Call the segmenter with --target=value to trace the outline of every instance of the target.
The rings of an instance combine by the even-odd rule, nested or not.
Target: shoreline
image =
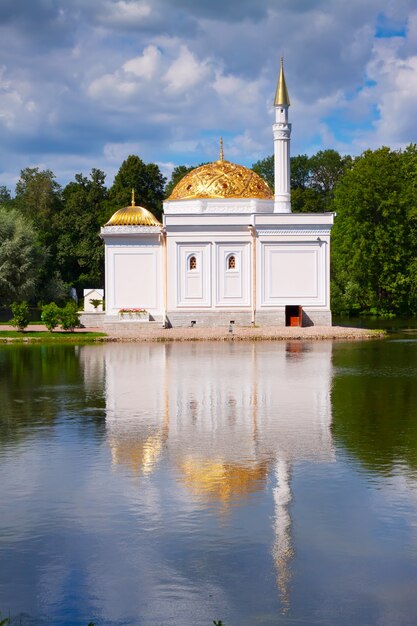
[[[285,327],[280,326],[256,327],[245,327],[237,326],[233,327],[233,332],[229,332],[229,327],[179,328],[147,327],[141,324],[136,328],[121,328],[108,330],[104,328],[83,328],[77,329],[69,336],[62,337],[62,342],[68,341],[77,342],[77,337],[82,341],[90,339],[92,343],[97,342],[174,342],[197,341],[281,341],[285,340],[304,341],[337,340],[359,340],[385,338],[386,334],[385,330],[378,330],[339,326]],[[18,342],[30,343],[59,342],[62,331],[58,329],[51,333],[42,325],[30,325],[17,337],[2,336],[1,331],[9,332],[15,329],[11,326],[0,326],[0,342],[7,343]],[[104,335],[88,338],[84,336],[88,333],[104,333]],[[30,332],[36,332],[38,336],[31,336]],[[39,336],[38,332],[44,332],[45,336]]]
[[[172,328],[168,329],[158,328],[141,328],[137,330],[115,330],[107,331],[105,341],[125,342],[172,342],[177,341],[181,342],[190,341],[280,341],[291,340],[298,341],[315,340],[358,340],[382,338],[386,336],[386,332],[382,330],[376,330],[348,327],[333,326],[329,327],[320,326],[302,327],[244,327],[236,326],[231,333],[228,327],[182,328]]]

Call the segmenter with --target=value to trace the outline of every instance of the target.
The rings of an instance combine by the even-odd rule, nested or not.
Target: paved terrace
[[[86,328],[76,329],[75,333],[96,332],[105,332],[109,341],[132,342],[187,341],[209,341],[272,340],[357,340],[383,337],[385,332],[359,328],[337,326],[285,327],[249,327],[233,326],[233,332],[229,332],[229,327],[191,328],[175,328],[165,329],[158,323],[127,322],[119,324],[113,324],[106,328]],[[39,325],[29,325],[26,331],[46,331],[46,327]],[[0,330],[15,330],[12,326],[2,325]],[[53,333],[59,333],[60,329],[56,329]]]

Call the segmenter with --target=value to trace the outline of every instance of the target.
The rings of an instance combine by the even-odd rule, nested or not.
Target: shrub
[[[20,303],[15,302],[10,306],[13,316],[13,317],[10,321],[12,325],[16,327],[19,331],[23,331],[27,327],[29,323],[29,311],[28,302],[24,301]]]
[[[73,332],[75,327],[80,327],[79,315],[77,309],[77,305],[73,301],[69,301],[61,310],[59,315],[61,324],[63,330],[69,330]]]
[[[42,307],[41,318],[47,328],[51,333],[53,330],[59,324],[60,320],[61,311],[59,307],[58,307],[56,303],[53,302]]]

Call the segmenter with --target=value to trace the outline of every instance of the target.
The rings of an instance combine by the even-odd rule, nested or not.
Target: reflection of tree
[[[4,346],[0,351],[0,445],[26,437],[34,426],[52,426],[63,407],[69,403],[77,410],[84,406],[84,393],[79,392],[83,385],[83,375],[78,356],[78,348],[73,346]],[[103,398],[97,398],[92,405],[103,404]],[[91,408],[91,398],[88,406]]]
[[[358,345],[346,346],[339,350],[335,347],[333,357],[336,370],[332,388],[333,422],[332,429],[335,440],[352,452],[369,469],[382,473],[389,473],[396,464],[405,463],[412,469],[417,469],[417,387],[416,383],[417,363],[417,351],[411,348],[409,343],[380,342],[364,350]]]

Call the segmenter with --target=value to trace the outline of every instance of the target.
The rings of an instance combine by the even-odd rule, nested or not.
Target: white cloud
[[[149,45],[144,50],[143,55],[131,59],[124,64],[123,67],[124,72],[133,74],[137,77],[149,80],[155,76],[161,60],[161,53],[155,45]]]
[[[202,83],[208,75],[209,69],[207,61],[199,63],[196,58],[185,45],[181,45],[178,56],[173,62],[165,73],[164,78],[167,84],[168,90],[178,93],[184,91]]]

